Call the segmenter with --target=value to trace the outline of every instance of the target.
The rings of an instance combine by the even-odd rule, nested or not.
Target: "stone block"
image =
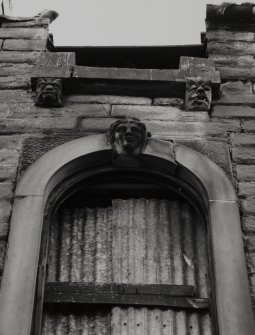
[[[251,253],[255,252],[255,236],[249,236],[245,238],[245,242],[246,248],[247,248],[249,253]]]
[[[47,40],[48,36],[48,30],[43,28],[27,28],[21,27],[23,28],[1,28],[0,31],[0,38],[3,39],[26,39],[43,40]]]
[[[73,52],[46,52],[48,53],[41,52],[38,57],[35,63],[36,64],[43,66],[65,67],[75,66],[76,62],[75,57],[75,53]]]
[[[23,77],[10,77],[12,76],[5,77],[0,77],[0,89],[4,90],[9,89],[29,89],[31,86],[30,79],[29,77],[24,75]]]
[[[13,183],[9,182],[0,182],[0,200],[11,200],[13,196]]]
[[[31,133],[35,132],[46,133],[50,134],[50,133],[66,131],[67,130],[74,130],[76,126],[77,121],[77,117],[61,118],[63,117],[39,117],[37,118],[19,118],[3,120],[0,120],[0,134],[14,134]]]
[[[225,93],[236,93],[241,94],[239,93],[246,94],[252,94],[253,92],[252,82],[243,82],[239,80],[240,81],[229,81],[221,84],[221,91]]]
[[[50,108],[42,107],[38,107],[31,103],[26,103],[20,104],[16,107],[16,111],[14,113],[14,117],[19,118],[29,118],[33,117],[37,118],[38,116],[43,118],[44,117],[63,117],[65,118],[82,116],[81,117],[99,118],[97,117],[106,117],[110,115],[111,106],[108,104],[79,104],[81,103],[74,104],[65,102],[64,107],[59,108],[57,107],[48,107]]]
[[[0,200],[0,222],[7,222],[9,220],[11,213],[12,207],[11,202],[2,200],[1,202]]]
[[[255,121],[244,121],[243,124],[244,131],[248,133],[255,133]]]
[[[27,27],[43,27],[47,28],[49,26],[50,20],[45,18],[45,19],[36,20],[34,19],[19,21],[10,21],[2,22],[2,27],[8,28]]]
[[[245,199],[241,201],[242,205],[243,213],[246,215],[255,215],[255,199]]]
[[[207,49],[209,54],[226,55],[238,55],[236,56],[243,55],[255,55],[255,45],[254,43],[242,42],[238,41],[232,42],[223,43],[216,41],[212,41],[207,44]]]
[[[232,119],[232,118],[239,119],[255,119],[255,108],[251,107],[237,106],[223,106],[217,105],[219,106],[214,106],[211,115],[213,118],[217,118]]]
[[[16,39],[8,39],[4,41],[3,50],[10,51],[46,51],[46,47],[47,41],[45,40],[34,40]]]
[[[234,147],[255,147],[255,135],[251,134],[247,134],[241,133],[243,134],[238,134],[232,133],[230,136],[230,138],[231,142]],[[255,109],[254,110],[255,112]]]
[[[25,103],[32,102],[31,93],[27,92],[23,90],[10,90],[6,89],[4,90],[0,90],[0,103],[6,103],[7,101],[10,103]]]
[[[179,98],[167,98],[163,97],[161,98],[154,98],[153,101],[153,105],[158,106],[166,106],[183,107],[184,105],[184,100]]]
[[[183,121],[183,122],[190,121],[208,121],[209,119],[208,112],[188,112],[178,109],[180,108],[169,106],[123,106],[117,105],[112,107],[111,117],[123,118],[124,116],[131,117],[136,117],[142,120],[162,120]]]
[[[0,241],[5,240],[7,240],[8,236],[9,228],[9,224],[6,222],[0,222]]]
[[[247,198],[255,198],[255,180],[254,183],[244,182],[240,182],[239,185],[239,193],[238,193],[240,197]]]
[[[249,256],[249,272],[251,273],[255,273],[255,253],[250,253]]]
[[[33,68],[33,66],[28,64],[18,64],[4,63],[0,63],[0,69],[1,77],[4,76],[21,76],[25,75],[30,76]],[[1,57],[1,52],[0,55]]]
[[[255,61],[253,56],[251,55],[236,56],[228,55],[209,55],[209,59],[213,60],[215,63],[217,68],[218,65],[237,67],[251,67],[255,66]]]
[[[217,100],[213,101],[213,104],[216,105],[228,105],[233,106],[231,105],[248,106],[254,106],[255,108],[255,94],[245,94],[229,93],[223,92],[221,97]]]
[[[3,40],[1,38],[0,40],[0,51],[2,48],[3,44]]]
[[[206,33],[206,35],[208,42],[215,41],[227,43],[229,41],[236,41],[251,42],[255,42],[255,33],[253,32],[247,32],[243,31],[237,32],[239,31],[219,30],[211,30]]]
[[[255,233],[255,216],[250,215],[248,216],[244,216],[242,219],[242,227],[243,231],[247,234]]]
[[[0,54],[0,63],[27,63],[29,64],[34,63],[39,56],[40,54],[40,52],[32,51],[28,52],[16,51],[1,51]]]
[[[7,244],[5,241],[0,241],[0,274],[4,273],[3,272],[4,266],[5,256],[6,252]]]
[[[247,148],[249,147],[236,147],[238,148],[233,148],[232,153],[232,155],[233,161],[239,164],[247,164],[247,165],[251,164],[255,164],[255,148],[253,147]]]
[[[101,104],[110,104],[114,105],[118,104],[123,105],[151,105],[152,101],[150,98],[140,97],[119,96],[105,95],[68,95],[70,96],[66,96],[66,101],[72,103],[82,103],[89,104],[87,103],[94,104],[94,103]]]
[[[101,132],[99,133],[106,132],[107,132],[111,124],[117,120],[116,118],[101,118],[93,119],[89,118],[85,119],[82,118],[80,121],[80,129],[86,132],[90,133]]]
[[[241,181],[255,181],[255,165],[237,165],[236,168],[237,175],[237,179]]]
[[[221,77],[224,80],[254,80],[255,78],[255,72],[254,68],[248,67],[241,67],[229,66],[225,66],[217,65],[217,70],[220,71]]]

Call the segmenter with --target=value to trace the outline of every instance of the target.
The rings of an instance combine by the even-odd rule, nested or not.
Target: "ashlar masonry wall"
[[[52,53],[50,57],[44,57],[52,52],[48,31],[49,19],[40,20],[36,18],[22,19],[7,19],[3,17],[1,21],[0,36],[0,277],[3,273],[6,249],[8,241],[9,224],[12,208],[13,194],[18,178],[29,165],[47,150],[71,139],[88,135],[106,132],[113,121],[124,116],[137,117],[146,124],[153,137],[169,141],[175,139],[208,156],[223,168],[235,184],[240,200],[243,234],[252,295],[255,300],[255,97],[254,90],[255,74],[253,70],[255,50],[255,30],[253,25],[236,25],[228,21],[223,24],[207,19],[208,58],[215,62],[217,68],[220,72],[222,81],[220,99],[214,100],[211,112],[203,111],[185,111],[183,98],[165,97],[132,96],[73,94],[64,96],[64,106],[59,108],[35,107],[30,78],[35,76],[35,71],[38,67],[53,66],[61,72],[67,66],[76,66],[73,53]]]

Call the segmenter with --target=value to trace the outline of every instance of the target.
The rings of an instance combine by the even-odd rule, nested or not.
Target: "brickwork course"
[[[207,46],[208,58],[213,61],[221,77],[221,92],[219,98],[213,100],[211,112],[204,111],[194,112],[184,111],[182,97],[167,97],[129,96],[109,94],[96,95],[80,94],[69,94],[64,96],[64,106],[59,108],[35,107],[30,77],[35,77],[39,66],[41,72],[45,66],[53,65],[61,77],[69,76],[67,71],[74,62],[73,55],[64,54],[52,56],[52,64],[45,64],[45,54],[51,53],[48,30],[49,20],[30,19],[26,21],[3,20],[0,29],[0,277],[3,272],[13,198],[13,192],[18,179],[22,172],[21,162],[24,158],[27,141],[37,140],[41,138],[56,136],[67,139],[106,132],[113,121],[124,116],[137,117],[144,122],[154,137],[166,140],[193,141],[222,144],[228,146],[230,170],[229,174],[233,180],[239,198],[243,237],[252,296],[255,304],[255,91],[255,72],[254,68],[255,44],[255,30],[254,25],[235,24],[226,22],[213,23],[207,18]]]

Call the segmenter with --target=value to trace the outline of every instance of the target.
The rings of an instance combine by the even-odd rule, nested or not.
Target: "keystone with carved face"
[[[134,118],[126,118],[118,120],[111,125],[108,133],[108,137],[113,149],[115,155],[125,155],[133,157],[136,157],[140,155],[146,143],[147,137],[152,136],[147,132],[145,124],[138,119]]]
[[[63,105],[62,102],[62,80],[60,79],[48,78],[38,78],[36,84],[36,92],[35,105],[37,106],[56,107],[60,107]]]
[[[200,78],[191,78],[187,80],[186,85],[186,94],[185,98],[186,106],[186,110],[191,111],[209,111],[211,106],[212,92],[212,85],[211,81],[206,81]]]

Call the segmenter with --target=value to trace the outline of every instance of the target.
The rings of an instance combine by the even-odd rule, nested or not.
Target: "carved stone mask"
[[[36,93],[35,104],[36,106],[40,106],[57,107],[62,106],[62,80],[60,79],[48,78],[39,78],[36,83]]]
[[[146,140],[150,133],[147,133],[145,125],[137,119],[134,118],[130,119],[126,118],[126,119],[119,120],[112,124],[109,130],[108,134],[110,142],[113,148],[115,154],[120,155],[138,156],[142,151]]]
[[[206,111],[210,110],[211,105],[212,93],[212,85],[211,81],[205,81],[199,78],[191,78],[187,81],[186,86],[186,110],[193,111]]]

